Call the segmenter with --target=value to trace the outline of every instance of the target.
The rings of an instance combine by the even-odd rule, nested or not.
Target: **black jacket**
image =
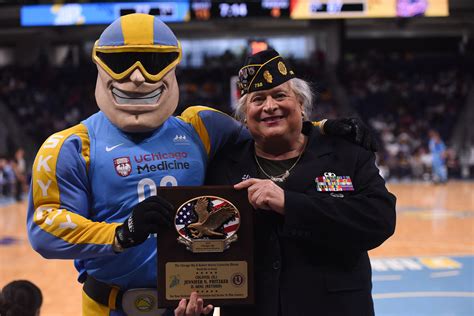
[[[305,152],[285,183],[285,217],[271,211],[255,210],[255,257],[256,305],[252,307],[228,307],[222,309],[221,316],[238,315],[276,316],[323,315],[365,316],[374,314],[371,293],[371,268],[367,251],[380,245],[395,232],[395,196],[388,192],[376,166],[374,154],[341,138],[322,135],[309,123],[305,123],[302,131],[310,137]],[[208,169],[207,184],[236,184],[245,176],[258,177],[257,166],[254,159],[254,141],[249,141],[243,145],[222,151],[211,163]],[[323,192],[317,190],[316,178],[323,176],[327,171],[339,176],[350,176],[355,191]]]

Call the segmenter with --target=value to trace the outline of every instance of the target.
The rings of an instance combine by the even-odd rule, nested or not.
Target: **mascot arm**
[[[67,130],[54,134],[47,139],[38,152],[33,166],[30,199],[27,218],[28,234],[31,243],[34,249],[46,258],[68,259],[72,258],[80,259],[113,254],[112,246],[116,227],[120,224],[90,221],[89,214],[90,189],[87,176],[89,161],[89,142],[86,127],[80,124]]]
[[[241,142],[250,138],[250,135],[247,129],[239,122],[230,116],[222,112],[215,109],[203,106],[190,106],[177,118],[179,118],[192,125],[201,140],[209,158],[212,159],[217,152],[227,145],[237,145]]]

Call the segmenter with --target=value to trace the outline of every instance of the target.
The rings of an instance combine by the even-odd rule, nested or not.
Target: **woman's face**
[[[246,115],[247,125],[256,142],[273,141],[283,139],[291,141],[300,135],[302,127],[302,105],[295,94],[290,87],[290,83],[288,81],[280,85],[269,90],[258,91],[250,93],[248,96],[246,108]]]

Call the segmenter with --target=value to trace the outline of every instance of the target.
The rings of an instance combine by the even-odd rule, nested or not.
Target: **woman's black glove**
[[[375,152],[377,151],[378,147],[374,136],[368,127],[364,124],[362,120],[358,118],[352,117],[353,118],[332,119],[328,119],[324,124],[323,128],[325,134],[342,137],[365,148],[366,149]]]
[[[174,207],[166,200],[158,196],[151,196],[138,204],[133,208],[132,213],[123,224],[117,227],[115,234],[117,240],[121,247],[126,248],[132,247],[141,244],[148,238],[149,234],[158,232],[160,227],[171,227],[172,221],[171,212],[174,212]]]

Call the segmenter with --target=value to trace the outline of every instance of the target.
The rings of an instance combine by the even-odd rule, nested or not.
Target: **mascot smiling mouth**
[[[157,104],[165,87],[162,86],[148,93],[133,92],[129,92],[125,91],[115,88],[115,87],[111,89],[112,94],[117,104]]]

